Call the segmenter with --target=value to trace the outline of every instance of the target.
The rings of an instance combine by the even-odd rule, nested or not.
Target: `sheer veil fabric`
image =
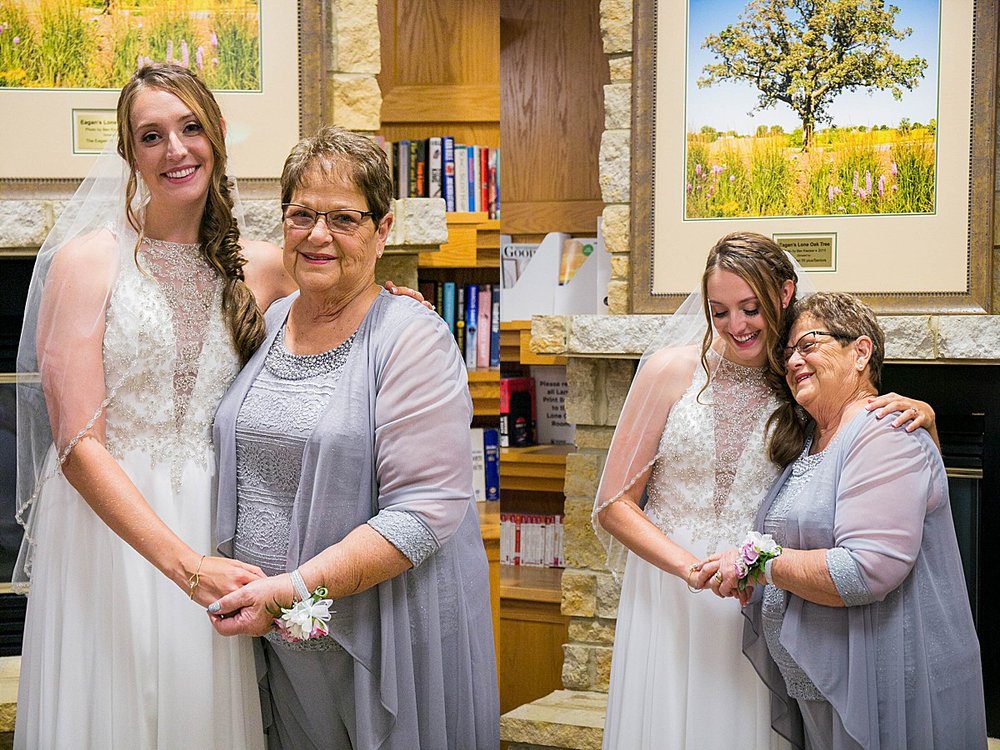
[[[16,363],[17,437],[17,493],[16,518],[25,531],[13,577],[14,591],[28,593],[36,540],[35,505],[44,484],[58,473],[61,465],[82,437],[90,432],[105,442],[104,412],[135,368],[139,355],[138,344],[128,352],[129,342],[117,342],[117,371],[111,383],[102,378],[79,378],[79,371],[101,372],[100,363],[81,362],[76,341],[103,341],[108,306],[123,264],[135,262],[139,237],[126,216],[124,200],[130,170],[111,139],[61,214],[38,252],[28,292]],[[133,203],[133,213],[141,218],[149,193],[137,173],[138,188]],[[233,215],[243,229],[243,209],[233,185]],[[57,461],[47,458],[54,445]]]
[[[646,483],[655,464],[662,456],[660,443],[671,408],[684,394],[701,368],[700,351],[707,327],[700,287],[694,290],[668,319],[642,356],[617,424],[599,485],[592,513],[592,525],[607,554],[606,566],[619,580],[623,574],[629,550],[599,525],[598,514],[640,482]],[[726,356],[726,344],[716,335],[706,362],[709,368],[708,379],[710,383]],[[800,299],[816,291],[815,286],[795,259],[789,255],[789,259],[798,277],[795,299]]]
[[[73,375],[74,353],[64,346],[69,337],[86,339],[103,338],[106,311],[125,251],[113,238],[125,238],[127,226],[123,201],[129,170],[110,142],[59,217],[39,251],[29,288],[17,358],[17,520],[26,529],[13,578],[14,590],[27,594],[35,546],[35,503],[44,484],[56,474],[72,448],[87,432],[94,431],[103,440],[102,411],[114,396],[117,383],[82,382]],[[45,463],[51,446],[55,445],[60,461]],[[139,189],[137,199],[146,194]]]

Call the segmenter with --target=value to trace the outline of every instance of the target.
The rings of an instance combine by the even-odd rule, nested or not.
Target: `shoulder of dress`
[[[690,378],[695,368],[700,367],[701,349],[696,345],[678,347],[669,347],[662,349],[647,357],[640,371],[647,376],[654,376],[658,378],[678,378],[685,377]]]
[[[115,262],[117,258],[119,242],[115,235],[109,228],[102,227],[76,237],[69,241],[56,253],[55,258],[62,262],[66,261],[100,263]]]

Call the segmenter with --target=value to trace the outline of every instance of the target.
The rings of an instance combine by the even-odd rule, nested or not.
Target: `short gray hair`
[[[390,210],[393,195],[392,179],[385,152],[369,137],[337,127],[326,126],[314,135],[303,139],[293,147],[285,162],[281,178],[281,203],[289,203],[295,191],[302,186],[307,175],[313,166],[318,166],[327,173],[339,167],[347,167],[349,177],[364,195],[377,226]]]
[[[789,313],[788,320],[789,331],[801,315],[809,314],[822,321],[832,330],[855,338],[863,335],[869,337],[873,343],[872,353],[868,363],[868,371],[871,382],[877,392],[881,387],[881,375],[885,352],[884,333],[874,312],[866,305],[852,295],[838,292],[818,292],[795,302]]]

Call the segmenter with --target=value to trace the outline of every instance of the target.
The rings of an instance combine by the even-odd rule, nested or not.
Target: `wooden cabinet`
[[[567,642],[569,618],[560,613],[562,569],[555,569],[502,566],[500,572],[500,653],[499,660],[501,713],[562,688],[562,645]]]

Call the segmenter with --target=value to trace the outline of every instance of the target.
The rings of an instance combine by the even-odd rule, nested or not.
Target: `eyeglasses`
[[[854,340],[858,337],[843,332],[827,331],[821,331],[817,330],[804,333],[793,345],[783,349],[783,362],[787,364],[791,357],[796,351],[803,357],[812,352],[819,343],[815,337],[826,336],[831,337],[846,343]]]
[[[348,235],[358,234],[366,217],[371,217],[374,224],[374,216],[373,212],[344,208],[327,211],[317,211],[308,207],[293,203],[286,203],[282,204],[284,224],[290,229],[302,231],[308,231],[313,229],[320,217],[323,217],[329,231],[333,233]]]

